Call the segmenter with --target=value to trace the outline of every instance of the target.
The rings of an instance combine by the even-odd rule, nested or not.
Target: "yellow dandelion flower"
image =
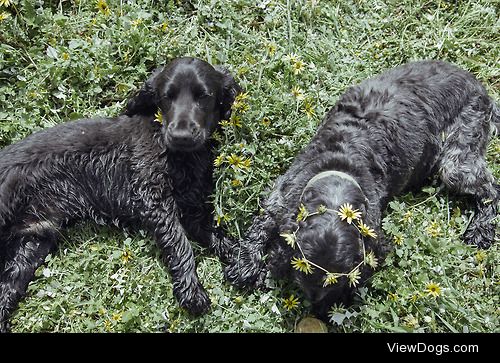
[[[251,165],[251,160],[247,158],[243,158],[233,153],[229,156],[226,157],[227,162],[235,169],[249,169]]]
[[[305,100],[304,105],[303,112],[308,116],[306,117],[312,118],[315,114],[314,106],[313,105],[311,100]]]
[[[250,69],[250,68],[246,66],[242,66],[237,69],[237,74],[238,76],[242,76],[248,73]]]
[[[434,221],[427,227],[426,232],[432,237],[438,237],[441,233],[441,229],[438,223],[439,222]]]
[[[325,277],[324,281],[323,286],[324,287],[335,284],[338,282],[338,278],[340,277],[340,274],[328,272]]]
[[[228,125],[230,125],[234,127],[238,127],[241,128],[242,126],[241,117],[234,114],[232,115],[231,116]]]
[[[344,203],[339,209],[339,211],[336,211],[341,220],[346,220],[348,224],[351,224],[353,220],[358,220],[361,216],[361,211],[360,213],[358,209],[353,209],[352,205],[348,203]]]
[[[164,21],[160,26],[161,31],[166,32],[168,29],[168,22],[166,21]]]
[[[139,19],[141,18],[134,20],[131,22],[132,27],[138,27],[141,23],[142,25],[143,19]]]
[[[359,220],[357,225],[360,233],[362,234],[360,235],[367,237],[376,238],[377,236],[374,230],[365,224],[364,225],[363,221]]]
[[[63,61],[64,60],[69,60],[70,58],[69,54],[65,52],[62,54]]]
[[[418,318],[414,317],[413,315],[409,315],[403,319],[405,326],[412,329],[419,327],[419,323]]]
[[[223,128],[227,127],[231,125],[231,122],[228,120],[223,120],[219,121],[219,123]]]
[[[298,100],[302,100],[305,98],[304,93],[304,92],[300,87],[296,86],[294,86],[291,91],[292,96],[293,96]]]
[[[11,4],[11,0],[0,0],[0,6],[7,7],[9,7]]]
[[[303,204],[301,204],[299,208],[299,212],[296,219],[297,222],[303,221],[309,216],[309,212],[308,212]]]
[[[428,295],[432,296],[435,298],[439,297],[441,294],[441,290],[440,285],[431,281],[427,286],[426,285],[425,291]]]
[[[266,45],[266,49],[269,55],[274,55],[277,49],[277,46],[273,43],[267,43]]]
[[[161,109],[158,109],[156,113],[155,114],[155,118],[154,120],[159,123],[162,124],[163,122],[163,115]]]
[[[270,126],[271,122],[269,118],[268,117],[264,117],[261,121],[262,125],[264,125],[266,127]]]
[[[241,168],[244,169],[248,170],[251,166],[251,160],[248,158],[247,158],[243,160],[241,164]]]
[[[284,238],[286,243],[293,248],[295,248],[296,240],[296,236],[294,235],[296,234],[283,232],[284,233],[280,233],[280,236]]]
[[[231,182],[231,186],[234,187],[239,187],[243,185],[242,181],[238,179],[233,179]]]
[[[121,321],[122,317],[122,312],[116,312],[118,313],[113,313],[111,319],[114,321]]]
[[[9,13],[4,11],[5,12],[0,12],[0,22],[4,21],[5,20],[10,17],[10,14]]]
[[[365,256],[364,263],[369,266],[373,269],[376,269],[378,266],[378,260],[375,256],[372,250]]]
[[[223,164],[225,160],[225,155],[223,154],[221,154],[217,156],[214,161],[214,166],[217,167],[218,167]]]
[[[232,106],[232,110],[235,112],[239,113],[243,113],[249,110],[250,106],[245,102],[234,102]]]
[[[350,272],[347,277],[348,277],[349,282],[349,286],[356,287],[359,283],[361,277],[361,273],[358,268],[356,268]]]
[[[112,322],[110,320],[106,320],[104,323],[104,328],[107,332],[111,332],[113,329]]]
[[[239,93],[235,98],[235,102],[246,102],[246,101],[249,97],[249,96],[248,92],[241,92],[243,93]]]
[[[397,294],[393,293],[388,293],[387,298],[389,300],[393,301],[397,301],[398,299],[398,298]]]
[[[413,213],[411,211],[407,211],[403,216],[403,217],[400,221],[404,222],[406,224],[410,223],[412,221]]]
[[[306,274],[311,274],[313,269],[313,268],[309,262],[306,258],[299,258],[293,257],[291,263],[293,267],[293,268]]]
[[[410,301],[414,303],[415,302],[422,296],[420,292],[416,291],[418,292],[416,292],[410,297]]]
[[[240,93],[236,96],[232,106],[232,110],[238,113],[242,113],[246,112],[250,108],[247,101],[250,95],[246,92],[242,92],[244,93]]]
[[[106,1],[104,0],[98,0],[97,3],[96,7],[98,10],[100,12],[105,15],[109,15],[110,14],[110,10],[108,5]]]
[[[325,205],[321,204],[317,209],[317,213],[322,214],[326,213],[328,209],[327,208]]]
[[[393,241],[397,246],[398,244],[398,246],[403,244],[404,240],[404,236],[402,235],[396,235],[393,237]]]
[[[232,166],[237,169],[241,167],[241,164],[243,160],[241,157],[233,153],[226,158],[228,163]]]
[[[132,256],[132,252],[128,249],[127,249],[122,253],[121,258],[123,264],[126,264],[131,260]]]
[[[297,59],[292,63],[292,67],[294,75],[295,75],[301,74],[305,67],[305,63],[300,60],[301,59]]]
[[[297,308],[299,304],[299,300],[293,295],[286,299],[283,299],[283,303],[286,309],[289,311]]]
[[[475,260],[479,263],[480,263],[486,260],[487,256],[486,252],[482,251],[484,250],[479,250],[475,255]]]

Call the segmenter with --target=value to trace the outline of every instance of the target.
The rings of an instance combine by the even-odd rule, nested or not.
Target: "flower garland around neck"
[[[378,266],[378,260],[372,251],[366,253],[364,241],[362,243],[363,257],[362,261],[355,266],[352,270],[346,273],[336,272],[332,272],[313,262],[306,258],[300,243],[296,236],[301,226],[297,226],[294,232],[290,233],[283,232],[279,235],[294,249],[297,247],[302,257],[301,258],[293,257],[291,263],[293,268],[306,274],[312,274],[314,268],[317,268],[325,273],[323,288],[337,283],[339,278],[343,276],[347,277],[350,286],[354,287],[358,284],[361,277],[360,267],[365,264],[374,269]],[[358,209],[354,209],[352,205],[348,203],[344,203],[338,210],[329,209],[321,204],[315,212],[309,213],[303,204],[300,205],[296,221],[300,222],[317,215],[321,215],[327,212],[335,213],[343,221],[354,226],[363,237],[376,238],[377,236],[374,230],[364,223],[361,218],[361,213]]]

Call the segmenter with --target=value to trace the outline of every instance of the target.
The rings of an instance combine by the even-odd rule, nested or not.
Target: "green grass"
[[[412,0],[280,1],[126,1],[108,0],[109,15],[98,12],[96,0],[52,1],[13,0],[11,5],[0,10],[11,15],[0,22],[0,147],[14,142],[39,129],[75,118],[118,114],[129,94],[142,84],[151,69],[177,56],[192,55],[229,67],[248,94],[248,110],[238,113],[241,125],[233,118],[233,124],[224,126],[219,153],[226,157],[232,154],[252,160],[249,170],[234,169],[226,162],[217,168],[214,198],[217,216],[229,234],[242,235],[258,208],[265,188],[288,167],[295,154],[308,143],[322,117],[347,87],[388,68],[416,59],[440,59],[451,61],[475,74],[485,85],[494,99],[500,101],[500,3],[496,1],[416,1]],[[12,321],[14,332],[67,331],[280,332],[293,331],[296,322],[308,313],[308,304],[294,287],[271,281],[268,292],[240,292],[224,282],[219,261],[197,248],[198,273],[214,304],[207,315],[193,319],[180,309],[173,298],[170,278],[159,260],[157,249],[147,236],[84,225],[69,232],[60,248],[37,273]],[[384,222],[384,231],[401,242],[389,256],[384,267],[359,294],[358,302],[353,307],[336,309],[330,329],[336,331],[492,332],[500,330],[499,243],[483,253],[462,243],[460,237],[471,214],[462,198],[451,197],[436,184],[415,195],[403,196],[389,205]],[[495,138],[488,149],[488,162],[496,178],[500,178],[500,139]],[[298,308],[289,312],[282,301],[293,294],[301,300]],[[293,53],[306,65],[301,73],[295,75],[289,55]],[[442,288],[440,297],[434,298],[424,292],[431,280]],[[290,94],[293,87],[299,87],[305,97],[300,101]]]

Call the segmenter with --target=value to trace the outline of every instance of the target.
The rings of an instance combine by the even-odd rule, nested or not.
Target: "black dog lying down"
[[[210,137],[220,121],[229,117],[232,103],[240,89],[230,74],[223,68],[215,68],[203,61],[192,58],[179,58],[155,72],[133,99],[129,101],[125,115],[113,118],[85,119],[67,123],[34,133],[25,139],[0,151],[0,331],[8,330],[7,319],[25,292],[34,273],[57,243],[61,229],[81,220],[90,219],[98,223],[143,228],[153,234],[172,276],[174,294],[182,306],[192,313],[197,314],[209,309],[210,301],[196,274],[195,261],[188,237],[213,249],[218,256],[225,257],[227,248],[214,237],[212,212],[207,200],[212,190],[212,168],[213,162]],[[160,108],[163,122],[156,122],[154,114]]]
[[[444,185],[454,192],[472,196],[475,203],[475,214],[464,235],[465,243],[487,248],[495,239],[495,226],[491,221],[496,217],[500,191],[486,164],[484,156],[492,123],[500,123],[500,112],[483,87],[471,74],[447,63],[436,61],[422,61],[401,66],[349,89],[327,115],[312,141],[296,158],[286,173],[277,179],[274,189],[264,203],[264,213],[256,218],[235,253],[235,260],[225,271],[228,279],[239,286],[252,286],[260,281],[268,268],[275,277],[293,280],[303,289],[318,316],[325,318],[329,307],[336,302],[350,303],[356,283],[365,281],[385,256],[391,245],[383,237],[380,227],[382,214],[391,198],[407,190],[420,187],[430,175],[437,173]],[[268,254],[264,268],[263,255]]]

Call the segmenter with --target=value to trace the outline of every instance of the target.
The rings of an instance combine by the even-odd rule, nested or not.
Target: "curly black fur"
[[[210,307],[210,301],[196,274],[195,261],[188,237],[212,249],[223,259],[226,255],[227,248],[212,228],[212,210],[207,200],[212,190],[212,143],[210,137],[220,120],[229,116],[231,105],[240,89],[230,74],[222,68],[215,69],[206,62],[192,58],[180,58],[157,70],[128,104],[125,115],[113,118],[85,119],[59,125],[36,133],[0,151],[0,331],[8,330],[8,318],[24,294],[35,271],[43,262],[48,253],[55,248],[62,229],[82,220],[92,220],[98,223],[143,228],[150,232],[158,244],[172,277],[174,294],[180,304],[193,314],[202,313]],[[154,114],[160,106],[163,116],[163,125],[155,121]]]
[[[437,173],[444,185],[454,192],[471,196],[475,203],[475,215],[463,236],[466,243],[486,248],[494,241],[495,227],[492,221],[496,216],[500,190],[486,164],[484,156],[491,129],[500,122],[498,109],[481,84],[470,74],[450,64],[438,61],[421,61],[398,67],[347,90],[324,120],[312,141],[296,158],[286,173],[277,179],[274,189],[264,204],[264,213],[258,216],[235,252],[236,259],[225,269],[227,279],[240,286],[257,286],[268,269],[275,277],[295,280],[311,301],[317,314],[323,318],[333,302],[349,303],[355,290],[349,286],[344,276],[337,284],[322,288],[324,274],[317,269],[309,276],[292,269],[290,261],[293,256],[301,257],[279,237],[279,233],[296,229],[296,219],[298,207],[302,202],[308,211],[313,211],[322,204],[334,210],[347,201],[362,212],[365,223],[375,228],[378,240],[364,239],[365,246],[382,261],[391,246],[385,239],[380,228],[382,214],[391,198],[408,190],[421,187],[430,176]],[[362,238],[354,227],[340,222],[335,213],[328,212],[303,221],[297,236],[308,259],[330,271],[348,272],[362,260]],[[359,183],[361,190],[349,179],[331,176],[319,180],[305,190],[305,186],[316,174],[328,170],[335,170],[347,173]],[[363,282],[374,272],[365,265],[361,272]],[[266,252],[268,256],[265,264],[263,258]]]

